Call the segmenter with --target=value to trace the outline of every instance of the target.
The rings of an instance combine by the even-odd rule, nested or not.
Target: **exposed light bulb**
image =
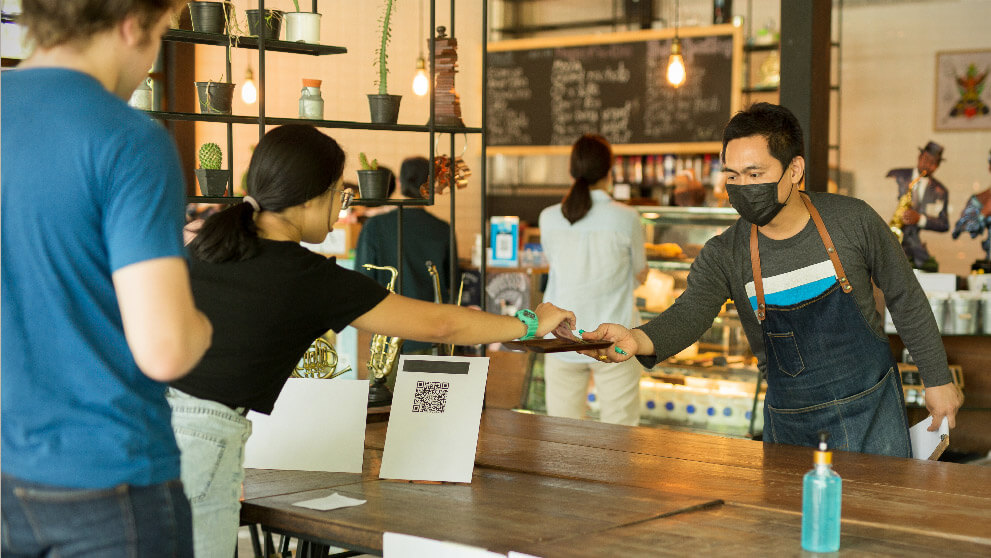
[[[425,60],[421,55],[417,60],[416,65],[417,70],[413,80],[412,87],[414,93],[418,96],[423,96],[427,94],[429,90],[429,81],[425,67]]]
[[[676,88],[681,86],[686,81],[686,70],[681,51],[680,39],[676,38],[672,41],[671,52],[668,63],[666,76],[669,83]]]
[[[246,72],[246,80],[241,90],[241,96],[243,101],[248,104],[254,104],[257,99],[257,89],[253,81],[253,70],[249,67]]]

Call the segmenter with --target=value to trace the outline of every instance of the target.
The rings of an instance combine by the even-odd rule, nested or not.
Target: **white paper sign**
[[[387,532],[383,536],[383,558],[504,558],[506,555],[491,552],[481,548],[455,543],[430,539],[403,534]]]
[[[470,483],[472,474],[489,361],[488,357],[446,357],[402,355],[399,362],[399,371],[395,387],[380,472],[380,478],[393,479],[461,482]]]
[[[335,492],[329,496],[325,497],[301,501],[293,504],[295,506],[322,511],[327,511],[340,508],[357,506],[365,503],[368,501],[347,497]]]
[[[251,411],[247,417],[252,421],[252,433],[246,445],[244,467],[251,468],[361,473],[363,456],[369,382],[365,380],[298,378],[290,378],[283,389],[270,416]]]
[[[930,414],[928,418],[918,423],[910,428],[910,435],[913,453],[913,457],[917,459],[928,460],[940,444],[944,436],[949,437],[949,430],[947,418],[945,416],[938,430],[934,432],[929,432],[928,429],[932,423],[933,418]]]

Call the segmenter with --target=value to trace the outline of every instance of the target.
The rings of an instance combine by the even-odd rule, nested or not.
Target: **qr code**
[[[414,397],[412,412],[417,413],[444,413],[450,382],[435,382],[417,381]]]

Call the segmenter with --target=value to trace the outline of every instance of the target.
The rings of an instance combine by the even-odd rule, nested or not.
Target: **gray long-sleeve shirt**
[[[927,386],[944,385],[952,380],[940,334],[926,297],[895,237],[881,217],[862,200],[833,194],[811,193],[811,200],[821,215],[853,289],[852,293],[865,322],[883,338],[883,316],[876,311],[871,281],[880,288],[899,334],[912,355]],[[709,240],[691,266],[685,291],[669,309],[641,327],[654,344],[655,356],[637,357],[645,367],[651,367],[693,343],[709,328],[726,300],[731,298],[737,307],[744,330],[762,372],[766,365],[761,326],[757,319],[749,245],[750,224],[741,218],[721,234]],[[836,280],[833,267],[811,218],[802,231],[787,240],[773,240],[758,234],[762,273],[767,304],[794,304],[818,295]]]

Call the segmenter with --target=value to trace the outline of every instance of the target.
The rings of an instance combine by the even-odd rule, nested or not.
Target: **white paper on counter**
[[[470,483],[472,474],[489,361],[488,357],[449,357],[402,355],[400,359],[380,470],[380,478],[391,479],[461,482]]]
[[[343,496],[336,492],[329,496],[297,502],[291,505],[317,510],[326,511],[346,507],[351,507],[363,504],[367,502],[366,500],[357,499]]]
[[[529,554],[520,553],[520,552],[511,551],[507,553],[507,558],[540,558]]]
[[[250,468],[361,473],[363,456],[369,382],[365,380],[300,378],[290,378],[285,385],[270,415],[252,412],[247,416],[252,422],[252,433],[246,445],[244,467]]]
[[[932,423],[934,417],[930,416],[910,428],[910,435],[914,459],[928,460],[939,447],[944,437],[948,439],[949,435],[948,419],[945,416],[938,430],[934,432],[929,432],[928,429]]]
[[[462,544],[435,540],[398,533],[386,532],[383,536],[383,558],[504,558],[505,555],[493,552],[480,548]]]

